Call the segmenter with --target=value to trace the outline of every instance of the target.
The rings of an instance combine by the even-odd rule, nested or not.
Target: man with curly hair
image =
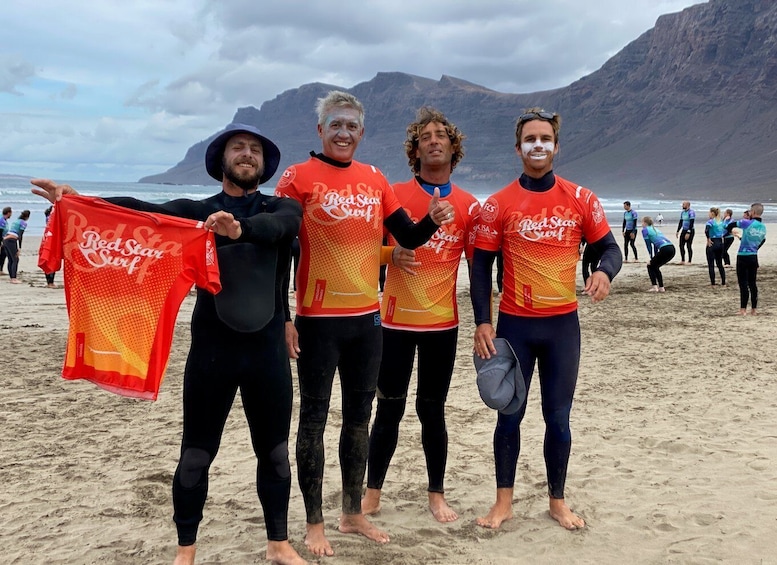
[[[425,106],[418,111],[416,120],[408,126],[404,145],[413,179],[393,185],[397,198],[415,221],[424,216],[435,191],[439,190],[441,200],[450,202],[455,209],[454,222],[440,227],[427,243],[415,250],[416,275],[389,264],[381,309],[384,348],[377,387],[377,412],[370,436],[366,495],[361,502],[364,514],[375,514],[379,509],[384,480],[398,441],[399,424],[403,416],[416,352],[419,365],[416,400],[416,411],[421,424],[423,448],[427,467],[429,508],[438,522],[450,522],[459,518],[445,500],[443,484],[446,465],[448,438],[444,415],[444,407],[453,372],[458,332],[458,313],[456,297],[456,280],[463,252],[469,261],[472,254],[473,228],[481,206],[476,198],[451,182],[451,173],[464,154],[462,142],[465,137],[439,110]],[[393,236],[388,243],[397,244]]]

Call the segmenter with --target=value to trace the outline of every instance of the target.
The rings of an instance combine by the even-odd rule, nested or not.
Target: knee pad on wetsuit
[[[571,406],[559,408],[547,414],[545,418],[547,433],[557,441],[566,443],[571,442],[571,433],[569,423],[569,418]]]
[[[416,409],[420,422],[424,425],[432,425],[444,422],[444,401],[436,400],[429,400],[418,398],[416,400]]]
[[[398,426],[405,412],[406,398],[379,398],[377,404],[376,422],[379,420],[384,423],[390,424],[394,426]]]
[[[349,391],[344,393],[343,398],[343,420],[344,424],[359,425],[368,425],[370,419],[373,400],[376,392],[374,391]]]
[[[289,459],[288,442],[284,441],[271,450],[269,454],[269,462],[274,474],[280,478],[286,479],[291,477],[291,473]]]
[[[312,428],[319,428],[323,429],[326,423],[330,404],[329,399],[323,399],[307,396],[302,396],[300,406],[300,413],[299,420],[301,425]]]
[[[210,454],[205,450],[198,448],[187,448],[183,451],[178,468],[178,475],[181,486],[188,489],[193,488],[201,482],[202,478],[207,471],[212,460]]]

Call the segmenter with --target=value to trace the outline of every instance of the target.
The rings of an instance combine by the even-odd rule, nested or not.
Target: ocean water
[[[61,181],[71,185],[83,195],[104,197],[115,196],[128,196],[155,203],[159,203],[178,198],[202,199],[218,192],[221,188],[216,185],[178,185],[114,182]],[[28,222],[27,233],[31,236],[42,236],[45,223],[44,211],[49,205],[48,201],[31,193],[32,186],[27,178],[0,175],[0,209],[10,205],[13,210],[12,218],[17,218],[23,210],[28,209],[32,213]],[[621,227],[623,210],[622,204],[624,200],[630,200],[633,208],[641,217],[647,215],[655,217],[659,212],[663,214],[667,233],[671,233],[676,227],[681,211],[682,199],[640,199],[632,193],[618,198],[600,198],[610,223],[617,228]],[[750,203],[732,201],[727,202],[693,201],[692,206],[697,213],[697,223],[702,225],[707,219],[707,212],[712,205],[722,209],[731,208],[734,212],[734,218],[740,218],[743,211],[749,208]],[[764,222],[777,222],[777,206],[765,205]],[[473,195],[483,202],[492,193],[473,191]],[[265,185],[260,190],[268,194],[273,190],[273,186]]]

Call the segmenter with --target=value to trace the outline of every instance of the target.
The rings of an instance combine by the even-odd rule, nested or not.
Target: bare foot
[[[317,556],[331,556],[335,554],[330,544],[325,535],[323,522],[316,524],[312,524],[306,523],[306,529],[307,533],[305,539],[305,544],[310,552]]]
[[[195,545],[183,546],[179,545],[177,549],[177,554],[173,563],[173,565],[193,565],[195,557],[196,547]]]
[[[341,514],[340,520],[339,531],[343,533],[356,533],[364,536],[371,540],[381,544],[389,543],[390,539],[387,533],[379,529],[367,520],[365,516],[361,514]]]
[[[757,310],[755,308],[751,308],[751,312],[750,312],[753,316],[757,315]]]
[[[458,519],[458,515],[447,503],[443,493],[433,492],[429,492],[428,495],[429,503],[429,507],[434,517],[438,522],[445,523],[452,522]]]
[[[742,308],[740,308],[738,314],[743,316],[746,315],[746,309]]]
[[[382,491],[379,489],[367,488],[365,495],[362,499],[361,504],[361,510],[364,515],[373,515],[379,512],[381,508],[380,500]]]
[[[482,527],[493,529],[499,528],[503,522],[513,518],[512,505],[513,488],[498,488],[496,501],[486,516],[477,518],[476,523]]]
[[[268,541],[268,545],[266,553],[266,559],[274,564],[283,565],[305,565],[309,563],[301,557],[291,545],[287,539],[282,541]]]
[[[569,530],[581,529],[585,527],[585,521],[574,513],[572,511],[566,504],[564,499],[558,499],[550,498],[549,500],[550,514],[561,526]]]
[[[12,284],[21,284],[21,281],[15,278],[11,279],[8,281]]]

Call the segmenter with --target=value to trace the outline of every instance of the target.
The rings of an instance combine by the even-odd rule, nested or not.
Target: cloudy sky
[[[4,0],[0,28],[0,173],[50,177],[62,180],[134,181],[143,176],[164,171],[182,159],[187,148],[227,125],[238,107],[261,104],[284,91],[315,81],[350,88],[382,71],[399,71],[436,79],[446,74],[504,92],[523,93],[562,87],[598,69],[608,59],[654,25],[659,15],[680,11],[703,0],[598,0],[592,3],[575,0],[422,0],[341,0],[337,2],[289,0],[96,0],[85,2],[60,0]]]

